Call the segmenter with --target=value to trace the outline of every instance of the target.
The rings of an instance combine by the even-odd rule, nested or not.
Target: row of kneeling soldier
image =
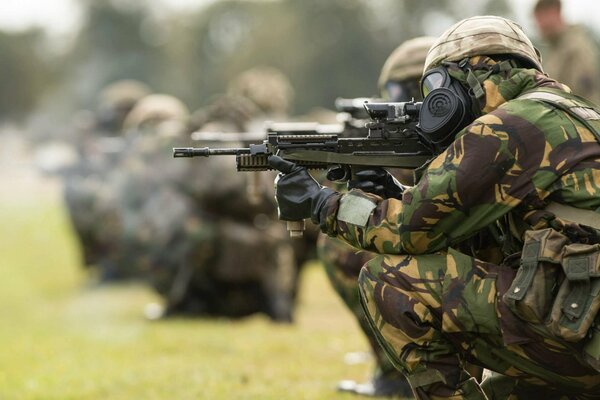
[[[277,199],[280,217],[287,220],[310,219],[323,230],[316,247],[334,288],[357,318],[375,354],[376,370],[369,383],[341,382],[340,389],[365,395],[414,396],[419,399],[600,398],[600,333],[595,322],[600,303],[600,219],[594,211],[600,207],[600,109],[545,73],[538,52],[518,25],[504,18],[488,16],[461,20],[436,39],[424,37],[405,42],[387,59],[379,81],[380,97],[388,101],[424,100],[419,117],[422,126],[436,126],[422,133],[422,140],[439,153],[411,178],[404,172],[371,168],[358,174],[343,193],[321,185],[303,168],[273,155],[269,163],[281,171],[275,192],[268,182],[254,198],[246,193],[248,176],[234,173],[230,160],[216,158],[197,163],[182,163],[171,159],[170,147],[187,144],[191,128],[208,131],[239,132],[255,130],[256,122],[285,115],[291,98],[291,86],[279,72],[266,68],[250,71],[230,86],[232,90],[190,117],[187,108],[176,99],[140,89],[124,114],[120,108],[108,113],[121,136],[112,141],[93,138],[81,146],[82,162],[67,175],[66,196],[87,264],[98,266],[104,280],[142,275],[167,299],[163,315],[186,313],[239,317],[262,311],[277,321],[292,321],[299,270],[315,241],[295,243],[286,237],[285,228],[275,220]],[[482,368],[490,371],[482,381]]]
[[[190,115],[187,106],[172,96],[152,93],[146,85],[131,80],[114,82],[101,93],[95,121],[80,132],[76,145],[79,160],[63,170],[65,184],[64,196],[74,229],[81,245],[83,264],[91,268],[103,282],[135,278],[149,282],[165,299],[163,308],[149,307],[150,317],[180,314],[240,317],[262,311],[275,321],[291,322],[295,303],[299,269],[306,256],[296,250],[285,230],[277,221],[272,179],[267,179],[259,197],[249,200],[246,194],[245,177],[235,172],[231,165],[212,160],[202,165],[182,163],[172,158],[172,147],[188,143],[191,130],[250,131],[259,120],[282,118],[287,113],[293,93],[287,78],[274,68],[258,67],[241,74],[232,84],[228,92],[214,99],[210,105]]]

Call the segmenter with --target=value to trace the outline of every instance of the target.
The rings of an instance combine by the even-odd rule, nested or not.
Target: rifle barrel
[[[184,148],[173,148],[173,155],[175,158],[186,157],[206,157],[214,155],[230,155],[249,154],[251,149],[247,148],[215,148],[203,147],[199,148],[191,147],[186,147]]]

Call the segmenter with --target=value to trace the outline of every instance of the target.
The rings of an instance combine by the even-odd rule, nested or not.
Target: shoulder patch
[[[340,205],[338,210],[337,219],[340,221],[359,226],[365,227],[372,212],[376,208],[376,204],[371,200],[351,191],[340,199]]]

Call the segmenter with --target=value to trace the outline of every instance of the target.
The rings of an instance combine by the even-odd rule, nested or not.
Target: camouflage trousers
[[[377,340],[370,327],[359,298],[358,281],[358,276],[363,265],[377,255],[369,252],[356,253],[355,249],[336,239],[323,235],[319,235],[317,246],[319,260],[323,263],[326,273],[333,288],[357,320],[361,329],[367,338],[376,361],[376,369],[375,376],[382,376],[388,379],[405,380],[404,376],[395,368],[377,342]]]
[[[359,283],[361,300],[374,333],[395,366],[405,373],[418,399],[600,399],[600,374],[581,361],[579,349],[558,340],[542,328],[532,326],[516,317],[501,300],[502,294],[507,290],[515,276],[513,268],[483,262],[453,250],[447,252],[429,255],[380,255],[367,263],[360,272]],[[496,372],[480,386],[465,369],[466,363],[472,363]]]

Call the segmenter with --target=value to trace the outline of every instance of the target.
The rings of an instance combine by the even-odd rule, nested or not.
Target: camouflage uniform
[[[245,174],[236,172],[234,158],[215,157],[197,161],[177,160],[178,164],[187,166],[186,176],[180,185],[180,190],[188,195],[197,210],[197,247],[189,266],[182,266],[177,274],[163,273],[156,283],[160,291],[167,293],[167,314],[183,313],[241,317],[258,312],[263,312],[276,321],[292,321],[298,278],[298,263],[289,237],[284,226],[276,220],[272,175],[260,173]],[[281,73],[270,68],[257,68],[246,72],[232,82],[229,93],[218,98],[208,107],[195,113],[192,124],[204,131],[231,132],[250,130],[256,121],[279,117],[286,112],[291,98],[291,85]],[[217,142],[202,142],[206,146],[243,146],[241,143],[225,143]]]
[[[115,211],[116,194],[108,178],[119,161],[125,146],[125,140],[121,135],[124,118],[140,99],[149,93],[149,89],[140,82],[127,80],[116,82],[106,87],[99,96],[99,103],[94,126],[90,129],[83,131],[76,140],[76,145],[80,158],[78,162],[63,172],[64,178],[64,199],[74,228],[82,247],[84,266],[99,266],[101,270],[114,270],[104,255],[114,253],[117,242],[112,233],[118,224],[118,216]],[[106,277],[116,277],[111,271]]]
[[[338,240],[321,235],[317,244],[319,259],[322,263],[332,286],[352,313],[356,318],[362,331],[366,335],[376,362],[376,369],[371,384],[372,388],[367,384],[357,385],[347,381],[341,382],[339,388],[343,390],[376,395],[410,395],[410,391],[403,375],[391,364],[379,345],[369,325],[359,300],[358,279],[361,268],[365,263],[373,258],[375,254],[367,252],[356,253],[356,250]],[[435,38],[429,37],[419,37],[405,42],[394,50],[384,64],[378,83],[379,90],[383,98],[388,98],[403,90],[404,100],[419,99],[420,95],[418,81],[421,76],[426,55]],[[396,172],[406,179],[413,172],[397,170]],[[402,89],[395,86],[402,82]]]
[[[551,201],[593,211],[600,206],[600,177],[599,115],[588,102],[570,94],[567,88],[544,75],[533,48],[518,26],[507,22],[502,35],[490,34],[488,24],[497,28],[502,22],[491,16],[463,20],[443,35],[429,53],[426,70],[445,62],[466,58],[479,78],[478,66],[496,64],[492,59],[473,54],[508,54],[527,59],[536,69],[514,68],[486,76],[482,83],[485,90],[484,114],[460,132],[450,146],[421,171],[417,185],[405,192],[401,200],[385,199],[358,191],[331,196],[321,212],[322,229],[358,248],[381,254],[362,269],[359,280],[361,299],[371,325],[392,362],[406,374],[418,399],[600,398],[600,376],[582,350],[587,341],[574,337],[569,329],[581,322],[577,316],[565,320],[566,307],[585,308],[565,301],[564,287],[575,283],[561,274],[560,262],[568,272],[570,242],[582,246],[600,242],[597,230],[558,217],[545,206]],[[505,254],[501,262],[486,262],[463,251],[482,229],[491,230]],[[467,361],[500,373],[485,381],[482,387],[464,370]],[[457,59],[433,49],[453,42]],[[576,107],[580,114],[565,111],[557,106],[558,102]],[[450,70],[451,75],[466,84],[466,76],[459,70]],[[587,246],[585,254],[598,257],[598,247]],[[539,304],[525,305],[532,293]],[[550,103],[540,100],[539,93],[556,101]],[[474,46],[471,38],[479,33],[479,43]],[[363,205],[357,208],[345,206],[351,203]],[[525,280],[530,286],[517,286]],[[527,92],[539,95],[528,98]],[[475,46],[478,53],[468,51]]]
[[[152,272],[181,263],[185,258],[191,246],[189,238],[193,237],[195,225],[194,220],[195,212],[193,204],[186,195],[182,194],[179,188],[185,178],[186,168],[172,158],[172,147],[183,145],[185,141],[186,123],[189,113],[186,106],[180,101],[172,96],[161,94],[153,94],[142,99],[125,119],[127,146],[121,159],[108,178],[107,183],[115,193],[114,212],[118,217],[110,235],[116,243],[116,248],[104,256],[110,259],[116,274],[120,276],[152,276]]]
[[[169,304],[169,311],[201,313],[234,317],[240,317],[261,311],[278,321],[291,321],[296,290],[298,269],[295,262],[292,244],[284,226],[276,220],[271,179],[263,174],[244,174],[235,172],[235,160],[228,158],[216,157],[189,164],[188,179],[184,186],[202,214],[203,235],[211,235],[205,238],[205,243],[209,243],[210,252],[200,254],[203,258],[195,262],[186,293],[186,302]],[[250,184],[260,187],[254,197],[246,191]],[[222,147],[223,143],[206,142],[202,144]]]

